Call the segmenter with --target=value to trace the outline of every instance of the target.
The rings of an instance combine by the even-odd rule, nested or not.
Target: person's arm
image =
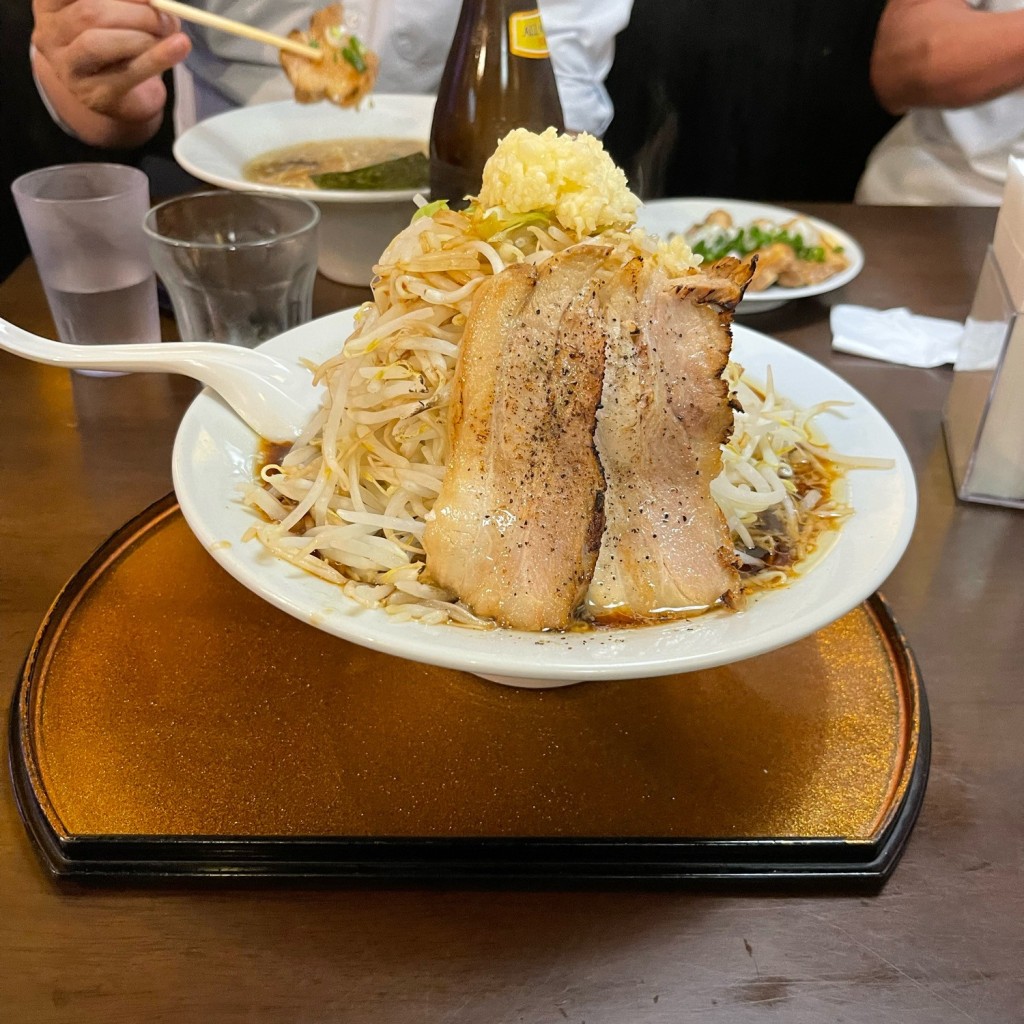
[[[624,29],[630,18],[632,0],[542,0],[540,8],[543,25],[549,46],[567,131],[586,131],[599,137],[606,131],[613,115],[612,105],[604,83],[613,62],[615,36]]]
[[[889,0],[880,19],[871,59],[871,83],[880,102],[890,113],[902,114],[912,107],[960,108],[990,100],[1024,85],[1024,11],[996,12],[976,10],[963,0]]]
[[[175,20],[152,9],[144,0],[33,0],[34,23],[32,60],[34,76],[52,111],[62,124],[82,141],[95,146],[129,148],[142,144],[154,135],[161,123],[167,93],[160,75],[185,58],[191,45]]]

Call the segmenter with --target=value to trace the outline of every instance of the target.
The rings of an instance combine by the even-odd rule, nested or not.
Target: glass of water
[[[218,341],[249,348],[311,318],[313,286],[317,267],[317,234],[321,211],[309,200],[251,192],[211,191],[190,194],[166,201],[150,210],[144,221],[152,262],[171,299],[182,341]]]
[[[150,204],[148,177],[140,170],[126,165],[106,163],[83,163],[45,167],[16,178],[11,187],[61,341],[77,344],[160,342],[160,330],[155,278],[141,224]],[[80,371],[97,375],[109,375],[102,371]]]

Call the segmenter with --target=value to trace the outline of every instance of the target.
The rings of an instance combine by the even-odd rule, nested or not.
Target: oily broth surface
[[[310,175],[349,171],[420,152],[425,154],[427,147],[423,140],[401,137],[350,137],[339,139],[303,142],[268,151],[250,160],[243,168],[243,176],[248,180],[256,183],[296,188],[315,189]]]

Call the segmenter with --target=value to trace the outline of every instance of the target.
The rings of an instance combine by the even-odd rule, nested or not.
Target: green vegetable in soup
[[[376,190],[418,188],[426,188],[429,182],[429,161],[422,152],[416,153],[344,172],[330,172],[311,175],[311,180],[317,188],[333,190]]]

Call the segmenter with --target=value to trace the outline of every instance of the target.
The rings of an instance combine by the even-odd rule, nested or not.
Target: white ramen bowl
[[[244,177],[244,167],[253,159],[269,151],[309,141],[323,141],[349,137],[397,137],[414,139],[427,146],[434,103],[432,96],[380,94],[369,97],[360,109],[342,108],[328,103],[300,104],[290,100],[240,108],[203,120],[182,134],[174,145],[174,157],[185,170],[205,182],[233,190],[262,191],[314,200],[321,210],[318,269],[334,281],[355,285],[368,286],[373,276],[372,268],[391,239],[407,224],[415,211],[414,196],[425,189],[378,190],[374,191],[305,189],[251,182]]]
[[[355,643],[405,659],[467,671],[511,686],[540,688],[607,679],[636,679],[705,669],[756,656],[802,639],[853,609],[887,579],[909,542],[916,515],[916,488],[911,463],[896,433],[865,397],[817,361],[780,342],[736,324],[733,354],[754,380],[764,381],[771,366],[778,392],[805,407],[830,398],[851,404],[818,422],[837,452],[893,459],[893,469],[850,471],[848,500],[855,512],[842,526],[831,549],[812,568],[785,587],[760,594],[738,612],[714,611],[699,617],[637,627],[539,633],[509,629],[475,630],[449,624],[435,626],[394,620],[385,610],[361,608],[338,587],[271,555],[257,541],[242,539],[259,517],[239,499],[255,478],[261,440],[209,389],[200,394],[184,416],[175,442],[172,468],[174,484],[184,517],[201,543],[224,569],[260,597],[305,623]],[[263,344],[262,350],[292,363],[318,363],[336,354],[352,330],[354,309],[306,323]],[[309,386],[309,415],[319,404],[321,390]]]

